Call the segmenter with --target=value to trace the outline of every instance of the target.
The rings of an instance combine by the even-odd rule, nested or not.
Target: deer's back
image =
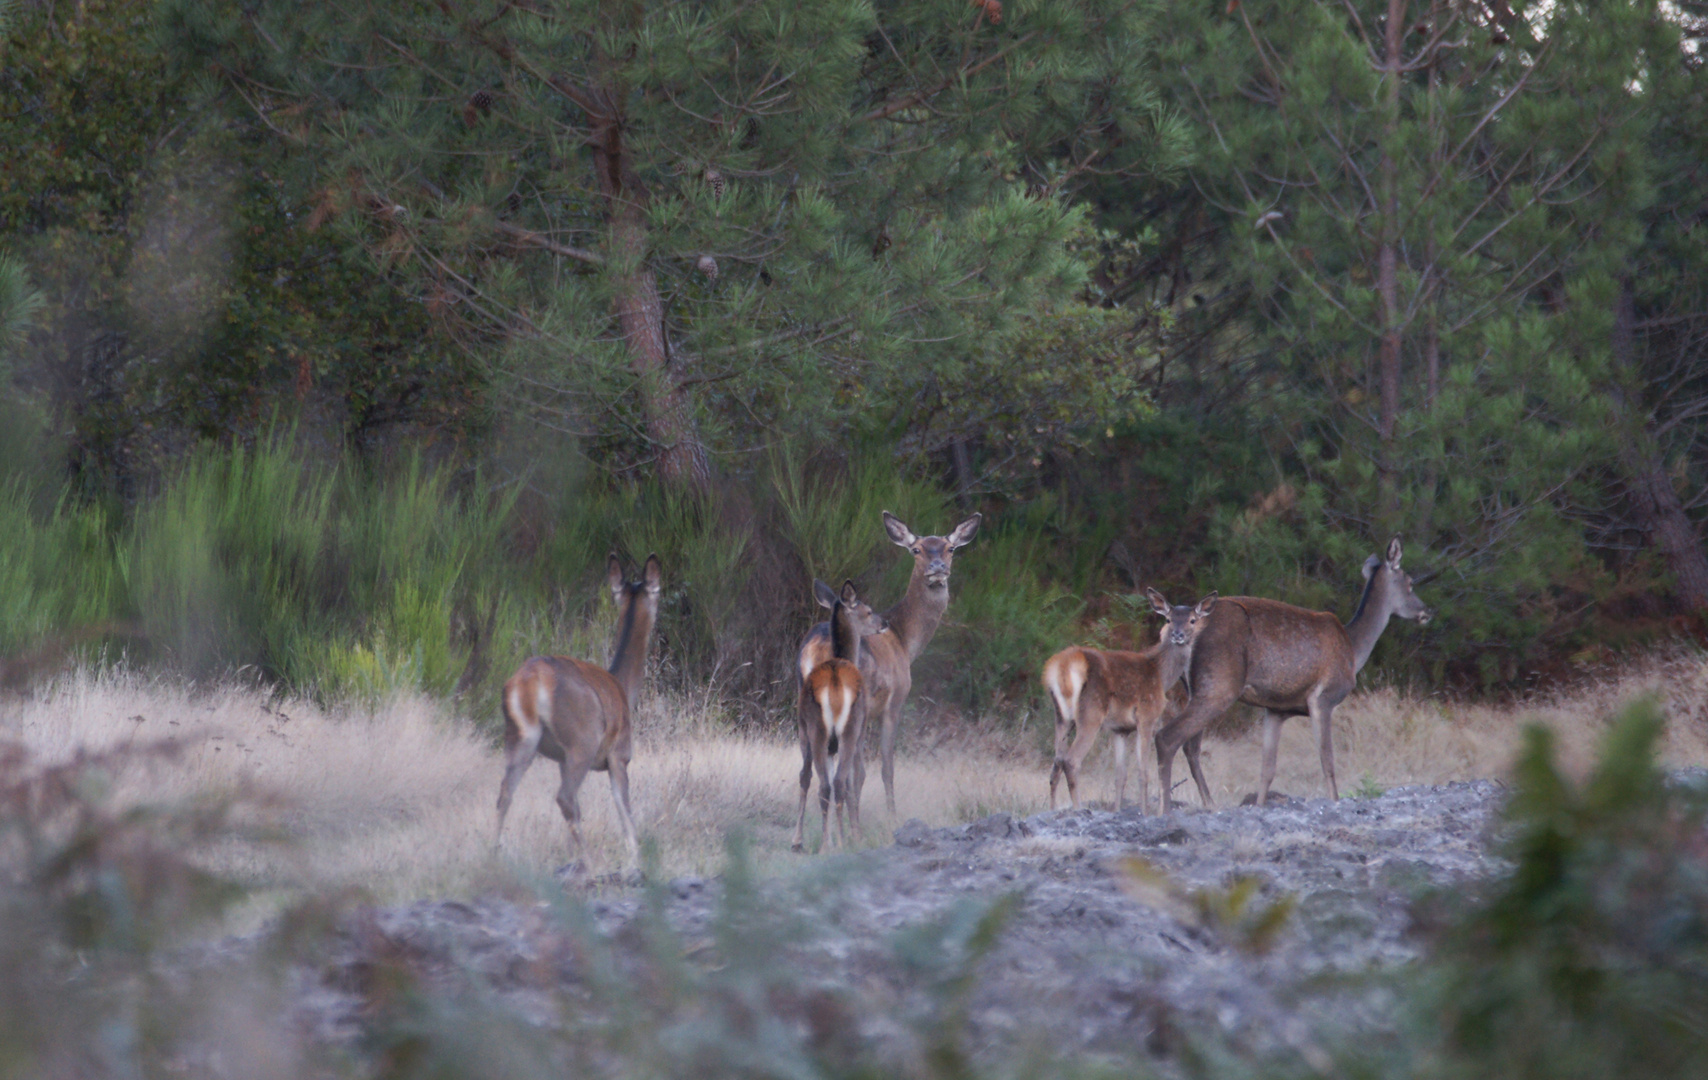
[[[893,630],[886,630],[879,634],[863,637],[858,662],[858,667],[867,695],[887,697],[905,681],[910,685],[911,656]],[[813,671],[834,658],[831,645],[829,622],[815,624],[803,638],[798,654],[797,668],[803,687]]]
[[[510,723],[522,727],[544,724],[560,743],[570,743],[585,737],[604,742],[608,736],[626,726],[628,719],[628,703],[621,686],[607,670],[589,662],[562,656],[541,656],[528,659],[504,686],[505,711]]]
[[[1087,649],[1089,676],[1086,692],[1097,692],[1110,704],[1160,709],[1165,689],[1161,684],[1161,671],[1156,657],[1149,652]]]
[[[1343,626],[1335,615],[1263,598],[1229,597],[1219,600],[1193,648],[1191,681],[1194,697],[1209,691],[1230,692],[1251,704],[1284,711],[1304,711],[1308,696],[1320,687],[1351,690],[1354,654]]]

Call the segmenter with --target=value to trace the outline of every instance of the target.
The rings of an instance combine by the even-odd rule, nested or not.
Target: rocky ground
[[[804,864],[796,879],[763,883],[727,904],[723,880],[677,879],[654,891],[609,888],[565,909],[533,901],[428,902],[363,912],[343,923],[330,946],[296,971],[294,1008],[316,1041],[338,1043],[359,1031],[386,971],[406,968],[430,984],[475,986],[487,1001],[533,1025],[558,1024],[566,995],[592,1001],[591,938],[620,966],[629,952],[656,964],[666,952],[706,968],[756,960],[786,974],[792,1002],[771,1002],[785,1020],[856,1027],[864,1042],[917,1053],[922,1030],[908,1018],[928,1014],[981,912],[1008,896],[1007,921],[993,948],[967,967],[966,1032],[975,1052],[1024,1046],[1055,1055],[1168,1056],[1184,1031],[1218,1030],[1229,1046],[1259,1054],[1289,1049],[1311,1060],[1328,1009],[1342,1030],[1364,1011],[1377,1023],[1385,1006],[1380,982],[1334,977],[1404,964],[1416,955],[1410,901],[1420,890],[1474,883],[1501,869],[1486,842],[1503,794],[1499,784],[1480,782],[1392,790],[1377,798],[1299,801],[1212,811],[1180,808],[1163,817],[1099,810],[1059,811],[1021,819],[999,814],[961,828],[933,829],[911,820],[895,831],[895,846]],[[649,901],[674,931],[666,947],[644,929]],[[815,1019],[815,999],[834,1015]]]

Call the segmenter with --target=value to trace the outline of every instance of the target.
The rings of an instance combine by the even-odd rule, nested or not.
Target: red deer
[[[882,774],[888,811],[894,816],[894,738],[901,711],[911,689],[911,663],[929,643],[942,618],[949,600],[948,583],[955,551],[971,542],[983,517],[978,512],[959,524],[949,535],[920,537],[886,510],[881,516],[890,541],[912,553],[914,565],[906,594],[900,603],[882,613],[889,629],[866,640],[868,651],[860,666],[867,703],[866,715],[879,717]],[[798,653],[797,668],[804,680],[818,664],[831,657],[829,623],[819,623],[808,632]],[[866,768],[858,745],[853,751],[853,777],[848,792],[850,809],[857,817]]]
[[[830,628],[833,657],[817,665],[802,682],[798,708],[798,718],[803,764],[800,776],[800,795],[796,831],[790,848],[802,851],[809,788],[815,766],[820,779],[819,800],[824,818],[820,849],[846,842],[845,813],[857,837],[860,831],[857,811],[846,795],[852,772],[845,764],[856,755],[861,743],[866,712],[859,662],[866,649],[863,639],[887,629],[884,619],[858,598],[853,582],[846,580],[839,595],[822,581],[814,581],[814,597],[820,605],[831,609]],[[834,839],[830,829],[830,813],[834,804],[837,826]]]
[[[561,781],[556,800],[569,828],[572,856],[581,850],[577,793],[589,770],[608,771],[617,815],[631,863],[638,862],[638,846],[630,806],[627,768],[631,758],[632,708],[642,682],[659,603],[661,568],[657,555],[649,555],[640,581],[628,582],[617,554],[609,556],[608,582],[619,616],[615,647],[608,671],[586,661],[560,656],[530,658],[506,683],[503,690],[505,772],[497,801],[499,837],[516,787],[538,752],[560,764]]]
[[[1080,808],[1078,785],[1080,768],[1101,730],[1107,728],[1113,737],[1118,777],[1116,809],[1122,808],[1127,777],[1126,742],[1130,735],[1134,741],[1134,756],[1140,759],[1140,812],[1149,814],[1149,763],[1143,759],[1153,753],[1155,728],[1168,703],[1168,691],[1184,675],[1195,641],[1217,599],[1213,592],[1194,605],[1171,605],[1156,589],[1145,589],[1154,611],[1166,619],[1157,644],[1141,652],[1069,647],[1050,657],[1043,669],[1043,681],[1056,708],[1055,756],[1050,777],[1050,806],[1054,810],[1059,779],[1065,776],[1073,808]],[[1071,747],[1067,744],[1071,727],[1075,732]]]
[[[1193,648],[1187,681],[1192,697],[1184,709],[1166,724],[1155,738],[1165,810],[1169,796],[1173,753],[1183,747],[1203,805],[1214,805],[1197,757],[1203,732],[1237,701],[1264,709],[1262,770],[1256,803],[1265,805],[1274,776],[1281,724],[1290,716],[1310,715],[1317,725],[1323,774],[1332,798],[1338,798],[1332,747],[1332,711],[1348,694],[1392,615],[1426,624],[1432,613],[1414,594],[1410,577],[1401,570],[1402,541],[1392,538],[1385,559],[1371,555],[1364,564],[1365,587],[1353,617],[1344,627],[1333,614],[1254,597],[1223,597]]]

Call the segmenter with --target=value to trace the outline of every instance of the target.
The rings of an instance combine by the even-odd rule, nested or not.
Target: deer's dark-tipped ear
[[[858,596],[856,588],[851,579],[846,579],[840,591],[840,599],[846,605],[853,606],[858,600]]]
[[[658,556],[654,553],[649,555],[644,567],[642,580],[645,588],[651,594],[656,595],[661,591],[662,577],[662,567]]]
[[[1155,587],[1147,587],[1143,592],[1152,605],[1154,612],[1166,618],[1171,617],[1171,607],[1165,597]]]
[[[957,526],[946,539],[951,549],[958,549],[967,545],[973,540],[982,521],[982,513],[975,513]]]
[[[1209,614],[1214,607],[1219,596],[1219,592],[1213,591],[1199,601],[1194,610],[1197,615],[1201,617]]]
[[[917,542],[917,538],[907,526],[887,510],[882,512],[883,525],[890,539],[895,544],[909,549]]]
[[[1382,561],[1379,556],[1372,554],[1365,561],[1362,568],[1362,576],[1364,580],[1368,581],[1371,577],[1376,569],[1380,566]]]
[[[1395,536],[1391,540],[1387,550],[1387,562],[1395,571],[1400,568],[1403,551],[1400,536]]]
[[[626,589],[626,583],[621,559],[616,552],[611,552],[608,557],[608,585],[615,600],[620,604]]]
[[[814,579],[813,592],[815,601],[822,607],[828,609],[834,608],[837,599],[835,591],[823,581]]]

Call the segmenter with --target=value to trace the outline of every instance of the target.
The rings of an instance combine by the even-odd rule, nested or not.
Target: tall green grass
[[[944,532],[963,516],[937,486],[904,476],[879,454],[810,463],[779,450],[751,476],[729,478],[706,496],[571,477],[540,520],[527,520],[516,491],[413,458],[389,469],[313,460],[283,431],[243,448],[204,447],[124,515],[67,497],[52,501],[21,477],[0,489],[0,657],[17,655],[42,642],[121,637],[114,654],[199,678],[246,672],[293,692],[374,704],[406,691],[464,697],[476,718],[496,719],[496,687],[527,655],[563,652],[603,662],[610,644],[605,557],[615,550],[635,565],[655,551],[667,568],[656,650],[664,678],[729,696],[749,719],[780,716],[793,707],[793,652],[801,634],[822,616],[811,599],[811,580],[853,578],[880,607],[901,599],[913,563],[883,532],[879,513],[891,509],[920,534]],[[1048,652],[1074,639],[1081,591],[1097,574],[1072,540],[1084,527],[1047,499],[994,518],[958,557],[948,618],[916,671],[922,705],[932,699],[980,714],[1022,687]]]
[[[46,516],[35,513],[32,493],[24,483],[16,481],[0,484],[0,656],[17,654],[78,627],[97,627],[110,623],[121,611],[123,590],[106,515],[99,507],[78,505],[64,498]]]

